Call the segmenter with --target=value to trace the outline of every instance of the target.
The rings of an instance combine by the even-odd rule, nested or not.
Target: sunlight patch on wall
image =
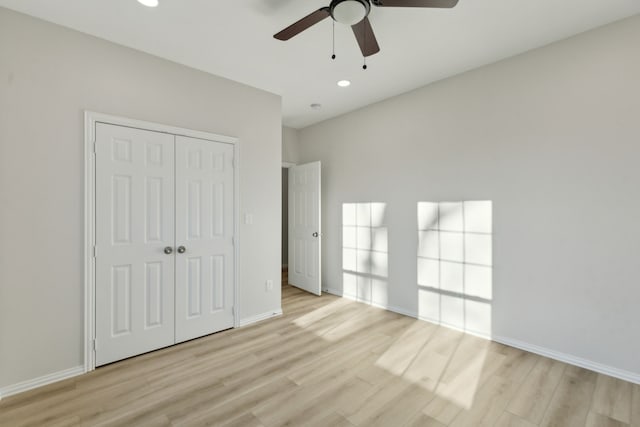
[[[486,336],[491,336],[492,268],[492,201],[467,201],[465,202],[419,202],[417,208],[419,242],[417,260],[418,294],[419,316],[430,321]]]
[[[388,298],[388,230],[386,224],[386,203],[369,202],[371,203],[345,203],[342,207],[343,225],[342,229],[343,251],[343,294],[360,301],[386,306]]]

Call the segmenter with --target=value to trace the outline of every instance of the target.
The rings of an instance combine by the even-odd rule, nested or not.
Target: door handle
[[[318,232],[314,232],[312,235],[312,236],[317,238],[318,236],[319,238],[319,234]]]
[[[186,252],[186,248],[184,246],[180,246],[177,248],[177,252],[181,254],[182,254]]]
[[[164,253],[168,255],[169,255],[173,253],[173,248],[169,246],[168,246],[164,248]]]

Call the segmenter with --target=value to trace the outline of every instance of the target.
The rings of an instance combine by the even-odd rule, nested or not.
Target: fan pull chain
[[[334,60],[336,59],[335,50],[335,21],[332,20],[332,60]]]
[[[367,50],[367,25],[366,18],[367,20],[366,16],[362,22],[362,38],[364,41],[364,49]],[[362,65],[362,69],[365,70],[367,69],[367,57],[363,55],[362,56],[362,61],[365,63]]]
[[[363,37],[365,49],[366,51],[367,39],[366,23],[363,19]],[[366,60],[366,56],[363,55],[363,70],[365,70],[367,69]]]

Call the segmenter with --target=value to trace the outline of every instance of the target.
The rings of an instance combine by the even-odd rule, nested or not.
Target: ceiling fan
[[[457,5],[458,0],[332,0],[329,6],[320,8],[274,35],[276,39],[286,41],[321,21],[330,16],[336,22],[351,26],[364,57],[373,55],[381,51],[368,18],[372,5],[379,7],[409,7],[432,8],[451,8]]]

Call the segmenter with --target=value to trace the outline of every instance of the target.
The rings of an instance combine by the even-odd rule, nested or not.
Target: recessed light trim
[[[159,3],[159,0],[138,0],[139,3],[145,6],[150,7],[157,7]]]
[[[351,85],[351,81],[347,80],[341,80],[337,82],[337,85],[340,87],[347,87]]]

